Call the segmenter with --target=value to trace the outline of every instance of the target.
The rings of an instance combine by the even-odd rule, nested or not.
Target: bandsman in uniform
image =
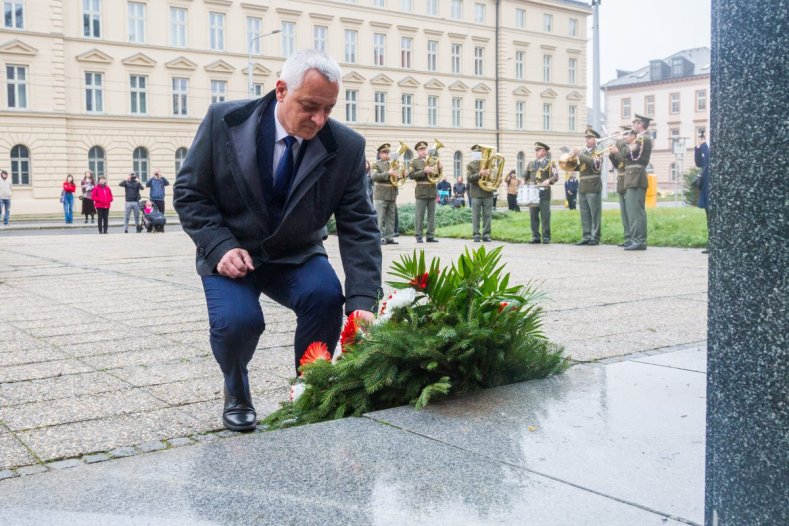
[[[609,159],[617,174],[616,187],[619,198],[620,212],[623,229],[623,243],[618,246],[622,247],[628,245],[631,241],[629,224],[625,204],[625,189],[624,185],[625,171],[625,158],[629,143],[633,143],[635,139],[635,133],[630,126],[620,126],[623,132],[623,137],[617,140],[613,146],[609,149]]]
[[[633,123],[633,129],[636,133],[636,138],[627,148],[625,159],[625,175],[624,179],[625,195],[625,204],[630,232],[630,243],[623,248],[628,251],[647,250],[647,221],[645,209],[645,198],[648,182],[646,167],[650,161],[652,146],[652,140],[648,130],[651,118],[636,114]]]
[[[558,181],[559,175],[555,164],[550,162],[549,146],[541,142],[535,142],[535,153],[536,159],[528,164],[524,177],[526,184],[539,186],[540,201],[538,207],[530,207],[530,219],[532,234],[531,244],[550,244],[551,234],[550,225],[551,185]],[[542,230],[540,227],[542,222]]]
[[[392,184],[390,180],[399,176],[396,170],[391,169],[390,155],[390,143],[384,143],[378,147],[379,160],[372,165],[371,176],[374,183],[373,197],[379,226],[382,235],[381,244],[399,244],[393,238],[394,234],[396,211],[396,200],[398,193],[398,187]]]
[[[585,131],[586,144],[584,149],[577,148],[574,153],[578,156],[579,186],[578,195],[582,229],[582,239],[576,245],[598,245],[600,241],[602,204],[602,183],[601,176],[602,156],[595,151],[597,145],[596,140],[600,138],[600,133],[590,128]]]
[[[417,243],[423,243],[423,237],[424,215],[427,211],[427,242],[439,242],[435,237],[435,213],[437,193],[436,185],[428,181],[428,175],[440,169],[440,163],[432,167],[426,166],[427,156],[427,141],[418,141],[415,146],[417,157],[410,162],[408,177],[416,181],[415,194],[416,206],[414,223]]]
[[[481,160],[481,147],[476,144],[471,147],[472,153],[472,161],[467,164],[466,169],[466,179],[468,182],[468,192],[472,202],[472,233],[474,242],[480,242],[480,239],[485,242],[492,242],[491,233],[491,221],[494,197],[493,192],[484,190],[479,185],[480,177],[488,177],[490,173],[489,169],[480,170]],[[482,234],[480,237],[480,215],[482,219]]]

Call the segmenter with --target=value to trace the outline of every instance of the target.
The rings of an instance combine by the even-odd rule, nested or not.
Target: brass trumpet
[[[439,163],[438,150],[444,147],[442,143],[436,139],[433,147],[428,150],[428,155],[426,161],[426,166],[437,168],[432,174],[428,174],[427,178],[430,183],[435,184],[439,182],[443,175],[443,170]]]
[[[410,149],[403,141],[400,141],[400,146],[395,154],[392,155],[392,161],[390,166],[391,170],[397,171],[397,175],[390,175],[390,182],[393,186],[402,187],[406,182],[406,168],[405,163],[401,160]]]
[[[505,159],[500,153],[496,152],[492,146],[480,145],[482,156],[480,162],[480,170],[488,170],[491,172],[486,176],[481,176],[477,184],[482,189],[489,192],[493,192],[497,190],[500,185],[503,175]]]

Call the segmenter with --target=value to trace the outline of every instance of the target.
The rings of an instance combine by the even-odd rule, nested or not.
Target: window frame
[[[345,40],[344,53],[344,62],[350,64],[356,64],[358,57],[358,30],[346,29],[344,31]]]
[[[515,110],[514,114],[515,124],[515,129],[520,130],[526,129],[524,128],[525,121],[525,101],[515,101]]]
[[[451,105],[452,128],[462,128],[462,115],[463,97],[453,97]]]
[[[413,45],[414,39],[411,37],[401,36],[401,68],[406,69],[412,69],[412,59]]]
[[[98,145],[93,145],[88,152],[88,168],[94,175],[94,180],[97,181],[99,177],[106,177],[106,150],[102,147]],[[98,155],[99,151],[101,155]]]
[[[27,85],[29,77],[29,68],[27,65],[11,64],[6,64],[6,106],[8,110],[21,111],[29,109],[28,105],[29,99]],[[19,75],[19,71],[23,72],[23,78],[20,82]],[[23,104],[19,104],[20,94],[22,94]],[[13,79],[10,72],[13,71]],[[12,103],[12,93],[13,95],[13,106]]]
[[[438,69],[438,55],[439,41],[435,40],[427,40],[427,71],[432,72],[436,72]],[[435,49],[431,49],[432,46]]]
[[[515,13],[515,27],[519,29],[526,29],[526,10],[521,8],[516,8]]]
[[[475,99],[475,128],[480,129],[485,129],[485,99]]]
[[[632,118],[632,101],[630,97],[623,97],[620,102],[620,119],[625,120]]]
[[[146,3],[138,2],[127,1],[127,8],[128,34],[128,42],[141,44],[145,43],[146,35]],[[133,8],[141,10],[141,14],[132,12]],[[135,34],[139,31],[140,35]]]
[[[261,17],[247,16],[246,21],[247,53],[254,55],[262,55],[262,50],[261,37],[262,33],[263,21]]]
[[[187,117],[189,114],[189,93],[190,79],[187,77],[171,77],[172,95],[172,116]]]
[[[212,79],[211,78],[210,83],[211,103],[223,102],[227,100],[228,83],[226,80]]]
[[[16,144],[9,150],[10,172],[12,185],[17,186],[32,186],[32,158],[30,148],[24,144]],[[26,155],[22,157],[21,152],[24,152]],[[19,152],[16,156],[15,151]],[[25,177],[27,180],[25,183]]]
[[[543,103],[543,117],[542,121],[543,127],[543,131],[551,131],[552,127],[552,103]]]
[[[296,49],[296,23],[289,20],[282,20],[280,28],[281,32],[281,44],[282,56],[286,58],[290,56]]]
[[[209,11],[209,49],[213,51],[225,51],[225,29],[226,17],[225,13],[213,11]]]
[[[451,43],[451,72],[454,74],[462,74],[462,51],[463,45],[460,43]]]
[[[699,90],[695,90],[694,96],[695,102],[695,110],[697,113],[706,112],[707,110],[707,89],[701,89]],[[699,102],[702,102],[701,108]]]
[[[438,113],[439,95],[428,95],[427,100],[427,118],[429,127],[438,127]]]
[[[102,24],[101,19],[102,9],[101,0],[83,0],[83,6],[82,10],[83,20],[83,37],[90,38],[100,39],[102,32]],[[98,11],[94,12],[95,6],[98,6]]]
[[[463,20],[463,0],[451,0],[451,18],[455,20]]]
[[[188,46],[188,9],[183,7],[170,6],[170,47],[183,48]],[[181,21],[181,15],[183,15],[183,19]]]
[[[413,126],[413,105],[414,95],[411,93],[402,93],[401,96],[401,124],[404,126]]]
[[[568,131],[575,132],[577,128],[577,105],[572,104],[568,106]]]
[[[150,162],[150,152],[143,146],[138,146],[133,150],[132,163],[132,169],[138,177],[141,183],[147,182]],[[144,153],[144,155],[137,155]]]
[[[373,33],[373,64],[376,66],[385,66],[386,37],[386,33]]]
[[[525,80],[525,51],[516,51],[515,56],[515,80]]]
[[[23,0],[3,0],[3,29],[25,29],[24,19],[25,17],[25,5]],[[10,13],[11,13],[10,23],[7,23],[8,21],[6,17],[6,6],[11,5]]]
[[[313,49],[320,50],[325,52],[327,50],[328,30],[328,26],[320,25],[313,25]]]
[[[548,54],[543,54],[543,82],[550,83],[552,76],[552,55]]]
[[[553,32],[553,14],[547,13],[543,13],[543,31],[549,33]]]
[[[669,114],[674,115],[678,115],[681,111],[681,92],[673,92],[669,94]],[[676,109],[674,108],[676,103]]]
[[[577,85],[577,77],[578,59],[574,57],[568,57],[568,84],[573,85]]]
[[[180,147],[175,150],[174,154],[175,168],[175,174],[177,175],[183,165],[185,159],[188,154],[188,147]],[[179,155],[182,151],[183,155]]]
[[[484,76],[484,60],[485,48],[480,46],[474,46],[474,70],[475,76]]]
[[[644,95],[644,100],[645,116],[655,116],[655,95]]]
[[[386,118],[387,92],[383,91],[374,91],[374,122],[377,124],[386,124]]]
[[[83,76],[85,83],[85,100],[86,104],[85,108],[87,113],[96,114],[104,113],[103,94],[103,86],[104,88],[103,78],[104,74],[101,72],[85,71]],[[96,82],[97,78],[99,80],[98,85]],[[93,109],[89,109],[92,104]]]
[[[358,109],[359,89],[345,89],[345,121],[349,123],[354,123],[358,122]]]
[[[148,115],[147,96],[148,77],[145,75],[133,74],[129,74],[130,103],[129,112],[132,115]],[[142,86],[140,86],[140,78],[142,81]],[[137,111],[134,110],[136,106]]]
[[[477,1],[475,4],[475,23],[483,24],[486,23],[486,5]]]

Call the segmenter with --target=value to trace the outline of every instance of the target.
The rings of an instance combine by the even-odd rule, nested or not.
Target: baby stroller
[[[448,190],[438,190],[438,203],[441,205],[446,205],[451,203],[450,196],[450,191]]]
[[[142,219],[141,223],[143,228],[148,232],[159,232],[163,233],[166,220],[164,214],[159,211],[155,203],[148,199],[141,199],[140,204],[140,209],[142,212]],[[145,213],[146,203],[150,203],[151,208],[149,212]]]

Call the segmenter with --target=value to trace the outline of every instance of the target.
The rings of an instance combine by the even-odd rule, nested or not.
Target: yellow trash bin
[[[648,187],[646,193],[646,202],[645,206],[648,208],[655,208],[657,201],[657,177],[653,174],[648,174]]]

